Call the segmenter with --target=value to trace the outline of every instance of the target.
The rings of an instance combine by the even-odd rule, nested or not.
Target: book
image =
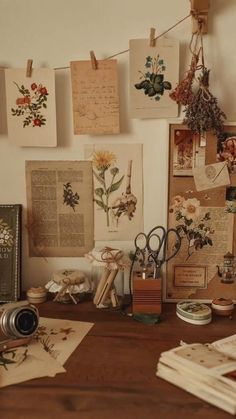
[[[236,415],[236,334],[227,338],[213,342],[212,344],[203,344],[197,343],[189,344],[185,344],[162,353],[158,362],[156,375],[196,396],[205,401],[233,415]]]
[[[14,204],[12,205],[0,205],[0,302],[7,302],[16,301],[20,296],[21,268],[21,204]]]

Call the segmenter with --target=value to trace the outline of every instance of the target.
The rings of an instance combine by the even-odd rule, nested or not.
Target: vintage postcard
[[[97,145],[85,145],[85,158],[92,161],[93,166],[94,184],[94,200],[95,222],[95,240],[133,240],[137,233],[143,230],[143,200],[142,157],[142,144],[109,144]]]
[[[33,339],[31,343],[24,346],[8,350],[0,354],[0,388],[35,378],[48,376],[53,378],[56,374],[66,372],[63,366],[66,361],[87,334],[92,327],[94,323],[46,318],[41,317],[39,327],[36,335]]]
[[[70,63],[72,88],[73,111],[74,123],[74,134],[91,134],[95,135],[112,134],[117,134],[120,132],[119,117],[119,101],[118,78],[118,73],[117,60],[97,60],[98,68],[93,70],[91,60],[87,61],[76,61]]]
[[[41,257],[58,256],[82,256],[92,249],[94,245],[93,183],[92,163],[84,161],[26,161],[26,179],[28,214],[28,224],[27,224],[29,243],[29,255]]]
[[[18,146],[39,147],[56,147],[57,143],[56,118],[55,83],[55,74],[54,70],[43,68],[32,69],[32,77],[26,77],[26,69],[5,69],[6,92],[7,112],[8,136],[10,141]]]
[[[205,163],[205,147],[200,145],[200,140],[199,135],[186,128],[181,128],[174,130],[173,147],[173,176],[193,176],[193,168],[202,167]]]
[[[231,174],[236,174],[236,126],[234,132],[225,132],[224,131],[222,140],[218,143],[217,150],[217,161],[221,162],[224,161],[226,162],[229,170],[230,175]]]
[[[195,168],[193,170],[194,180],[197,191],[201,191],[214,188],[221,186],[230,185],[230,180],[228,168],[226,161],[213,164],[207,165],[203,167]]]
[[[218,295],[224,295],[236,299],[236,284],[229,284],[228,288],[222,283],[218,273],[218,269],[217,265],[223,265],[224,256],[228,251],[232,252],[233,246],[234,219],[232,214],[227,214],[224,207],[205,207],[201,206],[200,201],[195,197],[186,199],[179,195],[170,209],[168,226],[171,228],[176,228],[181,237],[181,248],[178,254],[173,259],[168,262],[165,278],[165,299],[168,301],[176,301],[188,298],[199,300],[210,301]]]
[[[179,42],[173,39],[164,38],[156,40],[156,46],[151,48],[149,39],[132,39],[129,44],[130,56],[130,114],[132,118],[165,118],[178,116],[178,104],[169,97],[170,91],[177,85],[179,77]]]
[[[226,188],[226,206],[225,208],[226,212],[231,213],[236,213],[236,186],[230,186]]]

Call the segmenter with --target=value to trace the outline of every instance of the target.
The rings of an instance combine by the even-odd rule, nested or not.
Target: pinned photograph
[[[221,162],[222,161],[226,161],[229,171],[230,174],[236,174],[236,132],[232,133],[228,132],[226,132],[222,135],[224,136],[222,140],[220,142],[217,147],[217,161]]]
[[[174,131],[173,146],[173,176],[193,176],[193,167],[201,167],[205,165],[205,147],[201,146],[200,141],[199,135],[190,130],[181,128]]]

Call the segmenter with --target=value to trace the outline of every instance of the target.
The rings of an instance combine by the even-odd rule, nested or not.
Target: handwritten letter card
[[[26,69],[5,69],[7,109],[8,132],[9,140],[13,143],[19,146],[42,147],[56,147],[57,143],[56,120],[55,85],[55,74],[54,70],[46,68],[32,69],[32,77],[26,77]]]
[[[73,105],[74,129],[74,134],[117,134],[120,132],[119,123],[119,106],[118,83],[117,60],[98,60],[98,69],[93,69],[90,61],[81,61],[71,62],[72,95]]]

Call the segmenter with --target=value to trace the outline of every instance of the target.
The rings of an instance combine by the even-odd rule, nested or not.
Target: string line
[[[181,23],[191,16],[193,16],[193,12],[190,12],[189,14],[177,22],[168,29],[161,33],[161,34],[154,38],[154,40],[156,40],[163,36],[174,28]],[[129,52],[129,49],[127,49],[122,51],[121,51],[113,55],[109,56],[105,58],[104,59],[104,60],[108,60],[123,54]],[[64,66],[66,67],[57,67],[53,69],[55,70],[62,70],[70,68],[69,66]]]

